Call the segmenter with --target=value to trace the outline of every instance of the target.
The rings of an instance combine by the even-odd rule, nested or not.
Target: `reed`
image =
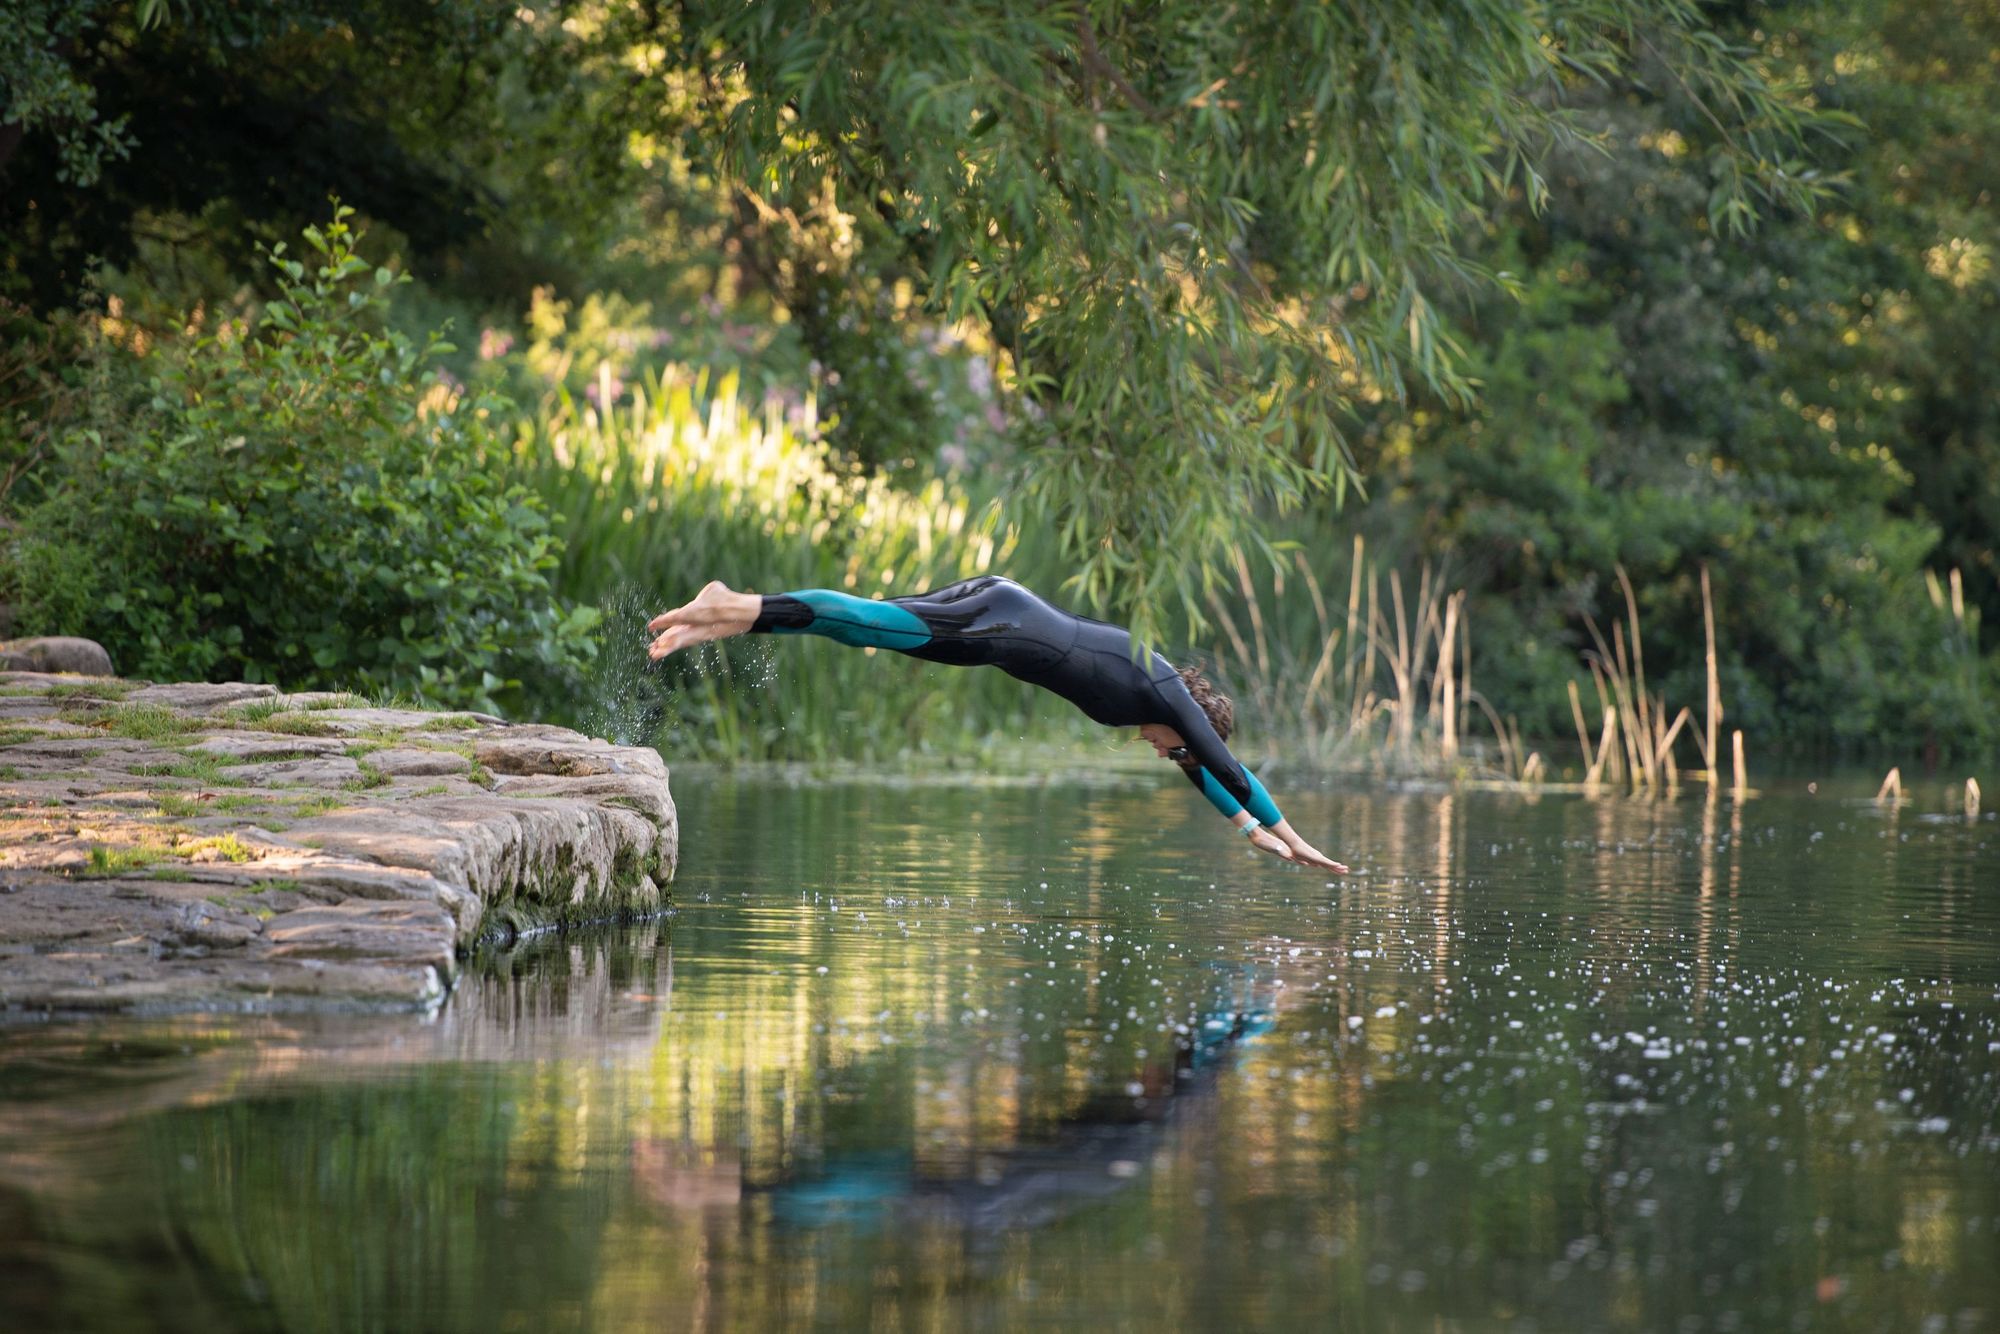
[[[1292,551],[1288,569],[1305,587],[1305,599],[1284,597],[1287,565],[1276,565],[1259,581],[1244,553],[1233,553],[1234,588],[1210,590],[1205,608],[1220,637],[1208,649],[1218,674],[1244,699],[1255,717],[1284,720],[1289,735],[1286,756],[1318,768],[1363,768],[1374,772],[1534,781],[1547,770],[1541,756],[1524,745],[1517,725],[1471,687],[1472,633],[1465,591],[1450,589],[1441,573],[1425,563],[1412,591],[1401,570],[1371,561],[1365,538],[1356,535],[1346,566],[1346,606],[1337,615],[1324,593],[1337,571],[1315,569],[1304,549]],[[1475,711],[1487,723],[1485,736],[1470,736],[1466,722]]]
[[[598,606],[605,618],[596,664],[586,679],[552,683],[543,707],[567,721],[693,759],[883,760],[911,754],[976,757],[980,742],[996,736],[1076,740],[1086,733],[1059,705],[1000,673],[956,671],[897,657],[893,666],[869,660],[874,655],[808,637],[777,643],[759,637],[710,646],[655,667],[644,658],[644,624],[651,614],[687,600],[711,577],[758,592],[825,586],[868,596],[918,591],[983,572],[1007,572],[1035,587],[1060,581],[999,517],[990,493],[942,477],[908,488],[847,469],[817,440],[812,402],[748,401],[737,380],[668,366],[607,411],[558,391],[521,427],[508,464],[514,476],[543,498],[566,545],[552,582],[563,599]]]
[[[1649,691],[1645,677],[1643,641],[1635,591],[1625,570],[1620,565],[1615,571],[1625,604],[1626,621],[1614,621],[1609,642],[1593,617],[1584,617],[1595,648],[1584,655],[1606,720],[1603,740],[1594,749],[1582,733],[1581,711],[1572,692],[1587,769],[1586,783],[1628,783],[1634,791],[1677,790],[1680,775],[1674,757],[1674,744],[1693,716],[1687,707],[1671,713],[1663,693]],[[1719,721],[1719,686],[1712,686],[1710,736]],[[1705,772],[1713,773],[1713,741],[1705,753]]]

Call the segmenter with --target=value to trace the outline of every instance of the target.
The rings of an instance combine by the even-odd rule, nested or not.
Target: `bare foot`
[[[750,629],[761,609],[761,598],[754,594],[732,592],[720,581],[711,581],[687,604],[657,616],[648,623],[647,630],[657,636],[648,649],[649,657],[656,661],[680,650],[706,642],[742,634]]]

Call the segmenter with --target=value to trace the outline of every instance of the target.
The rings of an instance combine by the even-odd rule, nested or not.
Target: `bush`
[[[275,249],[268,256],[279,292],[250,328],[229,324],[189,347],[156,350],[130,368],[123,397],[110,379],[60,439],[48,495],[24,514],[8,563],[23,630],[88,635],[105,643],[125,673],[172,679],[223,678],[410,692],[436,703],[489,706],[519,686],[512,673],[566,672],[588,658],[594,610],[563,612],[552,602],[547,575],[561,550],[536,499],[488,473],[495,423],[510,409],[489,395],[467,399],[429,365],[448,348],[434,335],[421,346],[379,327],[380,304],[398,277],[359,258],[348,209],[337,207],[330,226],[305,230],[311,262]]]

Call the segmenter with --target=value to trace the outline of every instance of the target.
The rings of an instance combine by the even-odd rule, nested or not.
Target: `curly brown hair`
[[[1227,742],[1233,730],[1234,717],[1233,702],[1230,697],[1221,694],[1199,669],[1183,666],[1178,673],[1193,699],[1206,716],[1220,739]]]

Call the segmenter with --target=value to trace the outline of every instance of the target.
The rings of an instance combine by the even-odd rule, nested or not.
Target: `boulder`
[[[115,674],[109,655],[103,647],[92,640],[75,637],[41,637],[0,641],[0,670],[107,677]]]

